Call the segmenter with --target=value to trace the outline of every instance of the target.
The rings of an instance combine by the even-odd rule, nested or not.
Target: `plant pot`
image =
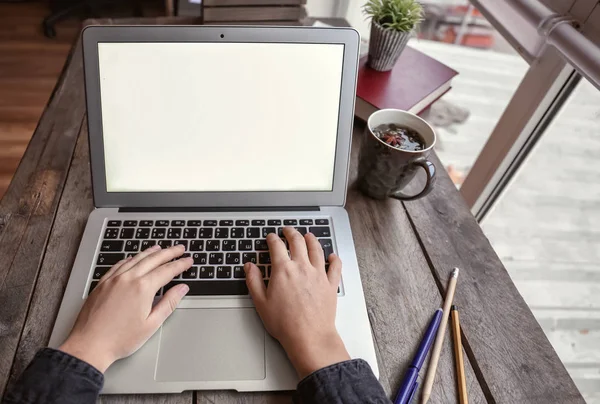
[[[411,32],[401,32],[390,29],[386,29],[376,22],[371,20],[371,32],[369,42],[369,48],[368,65],[372,68],[379,71],[390,71],[392,69],[411,36]]]

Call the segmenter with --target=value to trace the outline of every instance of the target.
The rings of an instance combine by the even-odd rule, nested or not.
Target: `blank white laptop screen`
[[[332,191],[344,48],[341,44],[240,43],[98,43],[102,116],[107,192],[310,191]]]

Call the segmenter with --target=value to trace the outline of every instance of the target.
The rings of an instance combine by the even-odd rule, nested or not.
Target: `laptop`
[[[176,311],[140,350],[107,369],[103,393],[173,393],[188,390],[227,389],[241,391],[294,390],[299,380],[281,346],[265,330],[255,310],[244,280],[243,263],[256,262],[268,282],[271,269],[265,235],[293,225],[302,233],[313,232],[327,255],[334,251],[343,261],[342,279],[339,286],[336,326],[352,358],[364,358],[378,375],[377,363],[348,216],[345,207],[358,59],[359,35],[353,29],[189,26],[91,26],[82,34],[94,211],[90,214],[49,343],[57,348],[67,336],[86,297],[110,266],[157,243],[164,247],[182,243],[195,265],[158,292],[157,300],[171,286],[185,282],[191,289]]]

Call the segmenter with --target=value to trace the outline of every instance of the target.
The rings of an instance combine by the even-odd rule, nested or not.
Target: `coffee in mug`
[[[369,117],[362,142],[359,159],[358,186],[362,192],[375,199],[382,199],[390,197],[402,200],[413,200],[423,197],[432,189],[435,178],[435,167],[427,158],[435,143],[436,137],[434,130],[426,121],[410,112],[392,109],[383,109],[375,112]],[[427,176],[427,181],[422,191],[414,195],[407,195],[401,192],[415,176],[418,169],[423,169]]]

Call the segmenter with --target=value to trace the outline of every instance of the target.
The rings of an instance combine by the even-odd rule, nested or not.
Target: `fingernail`
[[[153,250],[157,250],[161,249],[161,246],[157,244],[157,245],[152,246],[150,249]]]
[[[189,286],[185,284],[180,284],[178,288],[178,292],[180,295],[181,296],[185,296],[189,291]]]

